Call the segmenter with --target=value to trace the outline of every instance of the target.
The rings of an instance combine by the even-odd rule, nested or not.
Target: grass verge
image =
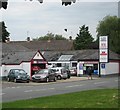
[[[50,96],[38,98],[26,100],[15,101],[13,102],[2,103],[2,107],[5,108],[118,108],[118,89],[99,89],[97,90],[92,90],[77,92],[65,94],[59,95]]]

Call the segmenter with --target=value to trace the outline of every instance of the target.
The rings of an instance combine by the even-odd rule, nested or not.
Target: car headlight
[[[34,74],[32,77],[33,78],[35,78]]]
[[[28,79],[30,79],[30,76],[27,76]]]
[[[45,78],[47,76],[41,76],[41,78]]]
[[[22,76],[17,76],[18,79],[22,78],[20,77]]]

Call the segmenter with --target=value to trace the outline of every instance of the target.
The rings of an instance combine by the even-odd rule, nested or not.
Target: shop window
[[[77,67],[77,63],[72,63],[72,67]]]
[[[61,63],[57,63],[57,67],[61,67],[63,65]]]

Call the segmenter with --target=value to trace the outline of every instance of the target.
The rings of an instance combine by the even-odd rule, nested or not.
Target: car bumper
[[[65,75],[60,76],[63,78],[61,79],[67,79],[68,75],[67,77],[67,74]]]
[[[77,75],[77,73],[75,72],[70,72],[71,75]]]
[[[39,78],[41,79],[32,78],[32,81],[36,82],[45,81],[46,81],[46,78]]]
[[[27,82],[31,80],[29,79],[16,79],[16,81],[21,82]]]

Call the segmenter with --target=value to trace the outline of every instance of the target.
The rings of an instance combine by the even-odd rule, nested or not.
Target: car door
[[[12,80],[14,80],[14,71],[12,70],[10,70],[9,75],[10,80],[14,81]]]
[[[11,75],[12,80],[14,81],[15,77],[16,79],[15,75],[15,71],[13,71]]]
[[[54,76],[54,72],[51,68],[49,71],[49,79],[52,80],[54,79],[55,75]]]

